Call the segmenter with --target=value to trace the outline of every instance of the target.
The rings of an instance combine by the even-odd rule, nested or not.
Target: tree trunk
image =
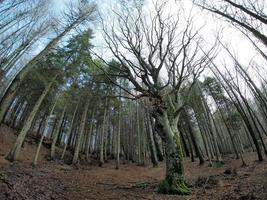
[[[146,118],[147,131],[149,143],[150,150],[151,156],[151,160],[153,164],[153,167],[157,167],[158,165],[158,159],[157,157],[155,144],[153,136],[153,132],[151,122],[150,116],[149,115],[147,111],[146,113],[146,115],[145,120]]]
[[[99,153],[100,153],[99,165],[101,168],[104,163],[104,143],[105,127],[106,123],[107,107],[107,97],[106,97],[104,109],[104,114],[103,119],[102,130],[100,132],[100,149]]]
[[[105,125],[104,140],[104,153],[103,151],[104,155],[104,162],[107,162],[108,159],[107,154],[108,141],[109,137],[108,139],[109,129],[109,120],[110,116],[109,115],[111,114],[107,113],[107,117]]]
[[[141,139],[140,128],[139,113],[139,108],[137,103],[136,105],[136,117],[137,133],[137,142],[138,146],[137,144],[138,151],[137,149],[138,157],[138,165],[141,165]]]
[[[42,143],[44,139],[48,134],[50,126],[49,126],[51,123],[52,119],[52,115],[56,106],[57,102],[57,100],[56,100],[51,110],[49,115],[46,120],[44,128],[45,128],[44,132],[41,137],[39,142],[38,145],[35,156],[33,162],[33,164],[34,168],[37,164],[38,159],[40,150],[41,148]]]
[[[121,107],[121,101],[119,107],[118,113],[119,111],[118,122],[117,135],[116,140],[117,138],[116,145],[116,169],[119,169],[120,155],[120,145],[121,129],[121,110],[122,112]]]
[[[156,123],[159,129],[161,129],[161,134],[162,140],[165,144],[166,164],[166,175],[165,179],[160,184],[159,188],[159,192],[163,193],[172,194],[190,194],[190,189],[186,185],[184,175],[183,155],[178,128],[177,127],[179,116],[173,117],[173,118],[169,116],[169,118],[166,110],[161,109],[156,115]]]
[[[89,106],[89,101],[87,100],[82,116],[81,122],[79,130],[77,137],[75,148],[74,154],[72,162],[72,164],[77,164],[78,161],[78,157],[80,152],[82,139],[84,134],[84,130],[87,117],[87,114]]]
[[[189,153],[189,149],[188,149],[185,137],[184,133],[183,135],[184,131],[182,132],[181,133],[181,129],[177,129],[180,130],[180,134],[182,142],[185,155],[183,156],[189,157],[190,156]]]
[[[191,124],[191,122],[185,110],[183,117],[184,115],[184,118],[188,127],[189,134],[194,148],[196,155],[199,159],[199,163],[200,165],[204,164],[204,159],[201,153],[199,148],[201,148],[198,145],[195,134],[194,133],[193,128]]]
[[[51,159],[55,159],[55,156],[56,144],[60,130],[64,117],[66,108],[66,106],[65,106],[62,112],[56,128],[55,130],[55,134],[54,134],[52,143],[51,147],[51,151],[50,155]]]
[[[61,159],[64,159],[65,153],[70,140],[71,140],[70,137],[71,139],[71,134],[73,130],[74,121],[76,116],[77,110],[78,110],[79,102],[78,102],[74,111],[71,121],[69,129],[67,134],[66,137],[67,138],[65,142],[63,151],[61,157]]]
[[[94,119],[94,115],[95,111],[94,109],[92,115],[91,119],[89,131],[87,140],[86,151],[86,160],[89,161],[89,156],[90,150],[91,140],[93,128],[94,121],[93,123]]]
[[[164,159],[163,153],[160,145],[160,139],[156,131],[155,130],[155,124],[153,124],[154,130],[153,138],[155,143],[156,150],[158,159],[158,161],[163,161]]]

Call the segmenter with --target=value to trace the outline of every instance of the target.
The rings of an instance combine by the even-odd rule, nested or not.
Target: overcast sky
[[[204,38],[208,43],[211,42],[213,37],[220,32],[224,39],[238,55],[242,57],[242,60],[248,62],[251,58],[255,56],[256,52],[255,52],[252,44],[246,39],[244,35],[228,23],[224,22],[222,19],[218,19],[205,11],[200,10],[199,8],[192,5],[192,0],[184,0],[180,1],[183,5],[184,9],[188,11],[192,9],[194,18],[194,23],[196,27],[204,25],[201,32]],[[116,9],[116,0],[100,0],[96,1],[99,5],[99,9],[103,12],[101,13],[106,16],[106,20],[110,20],[110,16],[112,9]],[[64,5],[69,2],[73,2],[78,0],[52,0],[54,4],[56,11],[61,11],[66,8]],[[97,28],[94,30],[97,44],[101,44],[102,42],[100,35],[99,28],[95,27]],[[175,12],[176,5],[174,4],[175,0],[169,0],[169,4],[172,8],[172,12]],[[147,7],[152,6],[153,0],[145,0],[145,6]]]

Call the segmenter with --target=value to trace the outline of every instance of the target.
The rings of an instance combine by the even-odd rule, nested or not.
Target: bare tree
[[[194,3],[203,9],[207,10],[217,15],[222,17],[234,25],[234,26],[239,28],[243,33],[254,36],[258,40],[265,46],[267,47],[267,38],[265,30],[266,28],[267,22],[266,5],[266,1],[262,0],[215,0],[210,1],[202,0],[193,0]]]
[[[107,25],[103,23],[103,29],[105,42],[115,58],[120,62],[121,66],[117,67],[113,66],[114,73],[107,72],[104,68],[100,68],[109,78],[113,83],[119,86],[116,82],[111,80],[113,75],[118,76],[129,80],[133,87],[132,90],[120,87],[132,97],[136,99],[144,97],[150,99],[149,110],[156,122],[156,127],[166,147],[166,178],[160,185],[160,192],[164,193],[183,194],[187,194],[191,192],[186,185],[184,175],[183,156],[179,133],[177,125],[181,111],[186,102],[187,94],[183,99],[181,93],[188,94],[195,81],[208,63],[207,55],[201,54],[199,50],[201,43],[201,39],[198,35],[198,31],[194,30],[191,17],[188,18],[184,23],[179,20],[180,16],[173,15],[166,13],[168,2],[158,3],[147,13],[139,7],[131,8],[131,12],[127,11],[127,7],[123,7],[124,14],[114,11],[115,20]],[[213,47],[207,51],[210,57],[213,52]]]

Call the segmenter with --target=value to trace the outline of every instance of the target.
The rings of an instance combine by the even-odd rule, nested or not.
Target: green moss
[[[182,175],[184,174],[184,167],[183,162],[184,164],[183,156],[183,152],[182,147],[180,141],[180,139],[178,133],[174,133],[174,140],[176,145],[179,163],[180,165],[179,173]]]
[[[172,129],[173,133],[173,140],[175,144],[170,144],[175,146],[166,153],[166,157],[168,168],[168,174],[166,178],[159,185],[158,192],[161,193],[165,194],[184,195],[189,195],[191,192],[186,183],[184,177],[184,169],[183,152],[179,136],[179,131],[175,128]]]
[[[174,194],[184,195],[188,195],[192,192],[191,191],[187,186],[184,181],[184,180],[179,179],[181,180],[174,179],[170,177],[162,181],[159,185],[158,192],[160,193],[167,194],[171,194],[176,195]]]

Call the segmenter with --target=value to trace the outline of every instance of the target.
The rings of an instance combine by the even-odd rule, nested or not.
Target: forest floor
[[[18,162],[12,164],[5,160],[4,158],[16,138],[13,130],[4,126],[0,128],[0,200],[48,200],[52,199],[67,200],[82,200],[97,199],[101,200],[112,199],[121,200],[125,199],[129,200],[138,199],[156,199],[169,200],[173,199],[190,200],[238,200],[267,200],[267,162],[265,161],[260,163],[256,161],[256,153],[246,153],[244,156],[247,166],[241,168],[241,161],[230,158],[224,158],[225,165],[209,167],[207,162],[204,166],[199,166],[197,161],[193,163],[188,159],[185,161],[186,174],[187,179],[192,188],[192,195],[187,196],[169,195],[162,195],[157,193],[157,187],[159,183],[164,177],[165,170],[163,162],[159,167],[155,168],[149,166],[141,167],[133,163],[121,164],[120,169],[116,171],[114,162],[105,163],[102,169],[95,164],[74,166],[64,164],[62,161],[47,161],[46,156],[48,153],[48,149],[42,148],[40,159],[37,168],[33,169],[31,163],[36,149],[36,145],[28,142],[25,144]]]

